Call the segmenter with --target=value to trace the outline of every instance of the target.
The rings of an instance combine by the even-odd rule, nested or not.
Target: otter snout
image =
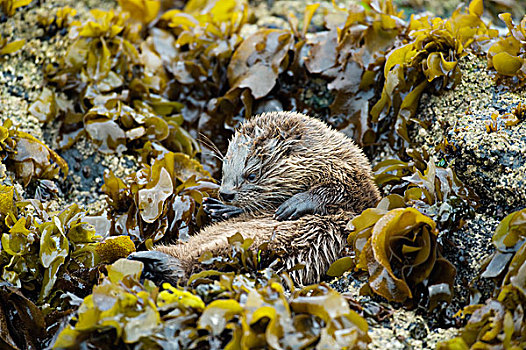
[[[236,194],[234,191],[222,190],[220,188],[219,194],[220,198],[225,202],[232,202],[235,198]]]

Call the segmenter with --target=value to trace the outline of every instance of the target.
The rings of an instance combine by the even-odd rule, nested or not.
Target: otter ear
[[[296,126],[298,125],[294,125],[289,128],[284,128],[279,131],[279,135],[280,139],[285,141],[290,140],[301,140],[303,136],[303,132]]]
[[[300,133],[296,133],[292,130],[293,131],[286,130],[282,130],[281,132],[280,130],[279,136],[280,140],[284,141],[291,140],[301,140],[302,138],[302,134]]]

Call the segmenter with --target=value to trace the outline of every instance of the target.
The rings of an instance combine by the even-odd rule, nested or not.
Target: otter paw
[[[141,278],[144,279],[148,279],[159,285],[163,282],[167,282],[173,285],[177,284],[178,280],[185,277],[185,273],[180,260],[170,255],[154,250],[152,251],[142,251],[133,253],[128,256],[128,259],[132,260],[141,261],[144,265],[143,272]]]
[[[303,192],[295,195],[290,198],[283,203],[279,206],[275,213],[274,218],[280,221],[287,220],[293,220],[298,218],[306,214],[316,213],[319,209],[320,204],[313,199],[312,195],[307,192]]]
[[[223,220],[228,219],[243,213],[242,209],[237,207],[225,204],[218,200],[214,198],[207,197],[203,199],[203,209],[205,213],[215,220]]]

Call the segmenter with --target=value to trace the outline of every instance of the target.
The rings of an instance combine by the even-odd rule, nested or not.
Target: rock
[[[526,121],[522,121],[514,126],[506,127],[502,116],[513,111],[520,102],[524,105],[526,101],[526,89],[512,91],[512,87],[496,81],[495,74],[486,68],[486,60],[473,55],[468,55],[459,62],[463,75],[460,84],[454,89],[435,96],[426,95],[421,99],[420,111],[416,118],[432,123],[427,132],[415,132],[415,139],[432,153],[436,153],[433,148],[445,140],[449,143],[448,157],[461,180],[475,190],[487,212],[491,212],[501,219],[505,214],[526,207]],[[493,122],[492,114],[500,115],[495,120],[496,131],[487,131],[486,124]]]

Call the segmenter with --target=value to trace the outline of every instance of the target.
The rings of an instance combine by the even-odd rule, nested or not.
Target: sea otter
[[[253,238],[255,248],[266,242],[269,248],[285,252],[283,258],[286,268],[291,268],[300,263],[305,265],[304,269],[293,271],[292,276],[297,283],[304,284],[318,282],[332,262],[336,260],[346,243],[346,226],[349,220],[367,208],[374,206],[380,198],[379,192],[373,181],[370,163],[362,151],[351,139],[317,119],[296,112],[272,112],[258,115],[243,123],[233,136],[223,160],[222,177],[219,195],[222,201],[208,199],[204,201],[204,208],[212,217],[226,219],[204,228],[187,242],[170,245],[158,245],[151,251],[134,253],[129,258],[145,262],[145,272],[149,277],[174,283],[199,269],[198,257],[207,250],[220,255],[229,249],[227,238],[239,232],[245,238]]]

